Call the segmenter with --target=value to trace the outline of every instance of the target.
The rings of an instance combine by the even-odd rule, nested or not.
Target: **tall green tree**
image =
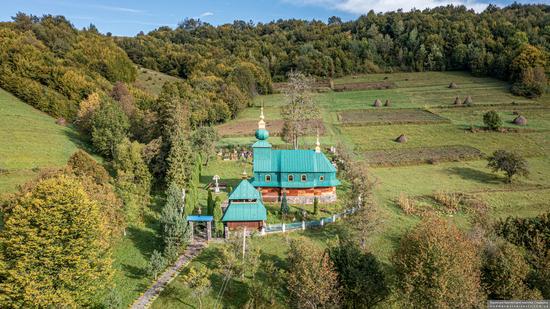
[[[512,183],[512,178],[516,175],[527,176],[529,173],[528,163],[521,155],[503,150],[496,150],[492,155],[487,158],[488,162],[488,167],[492,169],[494,172],[503,171],[506,175],[506,179],[508,183]]]
[[[128,118],[124,113],[122,109],[119,105],[114,103],[111,99],[104,97],[99,108],[94,112],[91,118],[91,135],[94,148],[101,154],[109,158],[113,157],[117,145],[123,141],[127,137],[129,126],[129,122]]]
[[[338,274],[339,283],[342,287],[342,303],[345,308],[372,308],[387,298],[390,293],[389,285],[380,263],[372,253],[363,252],[356,243],[349,240],[339,240],[338,244],[329,248],[329,254],[331,259]]]
[[[116,147],[115,155],[113,159],[113,167],[115,171],[116,184],[125,205],[125,209],[126,217],[128,222],[137,222],[142,216],[145,208],[148,204],[150,200],[150,193],[152,178],[147,166],[142,157],[142,145],[137,142],[130,142],[127,138]]]
[[[88,197],[83,187],[76,179],[61,175],[40,181],[32,188],[12,201],[13,206],[4,217],[4,227],[0,236],[0,260],[2,264],[0,271],[0,288],[3,292],[0,300],[1,308],[68,307],[91,306],[98,292],[109,286],[112,273],[109,248],[106,242],[101,241],[105,228],[102,224],[99,206]]]
[[[328,308],[338,306],[340,297],[340,287],[338,281],[338,276],[333,263],[327,254],[309,240],[303,237],[291,240],[287,261],[289,266],[288,277],[288,287],[293,305],[298,308]]]
[[[221,205],[222,202],[220,197],[218,196],[217,196],[214,202],[213,217],[214,222],[215,232],[218,237],[222,236],[224,232],[224,226],[222,221],[221,221],[223,214],[222,210]]]
[[[170,248],[167,250],[175,250],[188,243],[190,239],[190,232],[185,214],[182,210],[182,190],[176,184],[172,183],[166,191],[167,198],[166,203],[162,209],[160,219],[162,236],[165,248]]]
[[[486,291],[489,299],[541,299],[542,297],[539,291],[529,288],[527,284],[528,280],[528,276],[531,270],[519,248],[507,242],[501,242],[494,245],[490,245],[485,248],[482,269],[482,284]]]
[[[399,246],[392,258],[396,273],[396,278],[399,283],[398,289],[402,297],[402,301],[409,306],[416,308],[469,308],[479,305],[483,298],[480,285],[480,260],[475,246],[451,223],[439,218],[427,218],[402,238]]]

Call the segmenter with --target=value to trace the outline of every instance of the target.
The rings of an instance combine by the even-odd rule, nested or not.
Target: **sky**
[[[0,0],[1,7],[0,14],[0,21],[8,21],[19,11],[26,13],[40,16],[44,14],[64,15],[78,28],[86,27],[92,23],[103,33],[110,32],[114,35],[132,36],[142,31],[146,33],[161,26],[175,27],[178,23],[186,18],[197,18],[214,25],[218,25],[239,20],[258,22],[269,22],[274,20],[294,18],[310,20],[314,19],[326,22],[330,16],[338,16],[345,20],[351,20],[371,10],[378,12],[383,12],[401,9],[407,11],[413,8],[421,9],[449,4],[464,5],[477,11],[481,11],[490,3],[502,6],[509,4],[514,0],[493,0],[489,2],[485,0],[190,0],[115,0],[111,1],[101,0]],[[550,4],[550,0],[518,0],[522,3],[541,3]]]

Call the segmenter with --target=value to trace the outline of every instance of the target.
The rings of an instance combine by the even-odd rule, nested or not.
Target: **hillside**
[[[21,184],[35,176],[41,168],[58,167],[64,166],[69,158],[77,148],[83,146],[77,131],[70,127],[59,126],[55,123],[55,119],[31,107],[4,90],[0,88],[0,193],[13,192],[17,185]]]

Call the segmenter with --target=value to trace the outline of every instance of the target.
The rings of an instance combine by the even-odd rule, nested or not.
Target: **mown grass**
[[[85,146],[76,130],[56,124],[53,118],[31,107],[4,90],[0,89],[0,193],[13,192],[17,186],[33,178],[41,168],[61,167],[65,165],[69,157],[75,152],[77,148]]]

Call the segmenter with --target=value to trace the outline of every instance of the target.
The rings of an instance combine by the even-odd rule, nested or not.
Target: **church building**
[[[336,186],[340,185],[340,181],[336,177],[336,169],[321,151],[318,136],[315,150],[280,150],[272,149],[272,145],[268,142],[269,134],[265,126],[264,116],[262,107],[258,129],[255,134],[257,141],[252,145],[253,151],[253,178],[250,183],[259,190],[264,201],[269,202],[279,201],[285,191],[288,203],[303,204],[313,204],[316,197],[320,203],[328,203],[336,201]]]
[[[230,194],[228,205],[221,220],[228,229],[232,230],[240,228],[246,228],[250,230],[261,230],[265,225],[267,218],[267,211],[262,202],[261,194],[257,189],[253,187],[247,179],[243,179],[239,184]]]

